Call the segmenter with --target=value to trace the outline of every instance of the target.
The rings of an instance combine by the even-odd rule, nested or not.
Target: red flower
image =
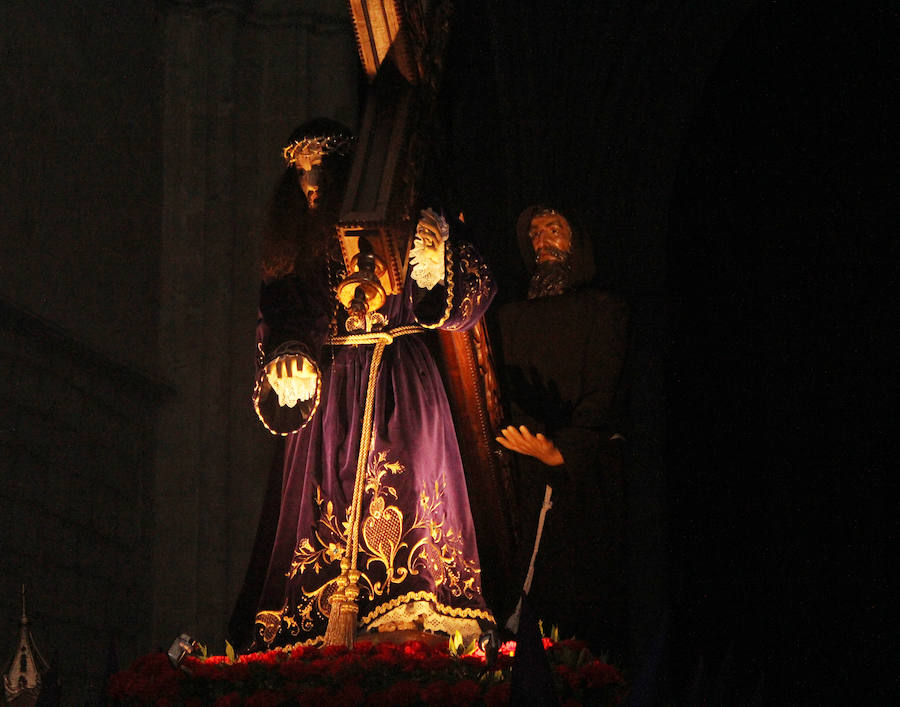
[[[249,707],[275,707],[285,701],[287,696],[273,690],[261,690],[247,698],[246,703]]]
[[[610,684],[624,684],[624,679],[617,669],[599,660],[595,660],[581,667],[579,673],[584,680],[586,687],[591,688],[601,687]]]
[[[193,676],[203,679],[212,680],[224,680],[226,675],[225,670],[222,663],[211,663],[204,661],[200,661],[192,665],[190,669]]]
[[[571,690],[578,690],[584,681],[581,674],[567,665],[562,664],[554,667],[555,674],[563,681],[570,686]]]
[[[232,691],[218,698],[214,703],[214,707],[234,707],[243,703],[243,699],[239,693],[235,691]]]
[[[347,647],[342,645],[329,645],[321,648],[319,652],[323,658],[333,658],[347,653],[348,651]]]
[[[383,657],[375,655],[365,658],[365,664],[367,671],[370,671],[374,673],[383,673],[392,669],[393,661]]]
[[[307,688],[296,697],[297,702],[304,707],[322,707],[331,704],[331,690],[321,686]]]
[[[327,675],[332,661],[332,660],[324,658],[317,658],[306,663],[309,671],[308,675]]]
[[[501,670],[501,671],[510,669],[512,666],[514,661],[514,657],[508,655],[500,654],[498,657],[495,667],[495,670]]]
[[[346,682],[364,671],[365,667],[363,662],[359,657],[352,654],[345,654],[328,661],[326,665],[327,673],[341,683]]]
[[[501,683],[496,683],[489,688],[485,695],[484,700],[486,707],[505,707],[509,704],[510,690],[510,685],[508,680]]]
[[[573,638],[562,640],[553,645],[556,647],[567,648],[579,652],[583,650],[589,650],[588,644],[584,641]]]
[[[185,674],[173,667],[164,653],[152,653],[136,659],[130,670],[114,675],[109,682],[109,695],[122,699],[134,698],[158,701],[166,701],[177,696],[180,682]]]
[[[436,653],[422,657],[418,663],[419,669],[428,672],[438,672],[447,669],[453,663],[453,659],[446,653]]]
[[[291,680],[300,681],[317,672],[315,661],[306,662],[306,661],[292,659],[278,665],[278,672],[285,678]]]
[[[416,658],[420,658],[424,656],[428,649],[426,645],[423,642],[415,640],[405,642],[402,646],[403,653],[407,656]]]
[[[298,645],[291,650],[290,657],[292,659],[297,659],[297,660],[311,657],[311,654],[318,653],[318,650],[314,647]]]
[[[473,656],[463,656],[458,659],[461,664],[469,668],[477,671],[482,669],[484,665],[484,660]]]
[[[406,680],[401,680],[391,685],[384,691],[383,696],[378,704],[385,705],[389,707],[404,707],[408,705],[414,705],[419,701],[420,691],[420,685],[414,681]]]
[[[362,687],[356,684],[345,685],[334,695],[330,698],[329,707],[358,707],[365,704],[365,693]]]
[[[451,685],[445,680],[435,680],[435,681],[423,686],[420,693],[422,702],[432,707],[454,707],[455,703],[451,694]]]
[[[452,691],[455,703],[460,705],[465,704],[473,704],[480,699],[482,691],[481,686],[475,680],[469,679],[464,679],[453,685]]]
[[[375,644],[370,641],[360,641],[354,644],[352,651],[353,653],[359,655],[368,655],[372,654],[375,650]]]
[[[227,664],[230,662],[228,657],[224,655],[213,655],[206,658],[202,660],[203,663],[208,664]]]
[[[240,657],[239,662],[247,664],[260,664],[269,667],[273,667],[279,662],[279,658],[283,653],[279,651],[269,651],[265,652],[251,653]]]
[[[371,655],[371,659],[378,659],[384,663],[393,663],[399,659],[403,654],[396,645],[385,642],[384,643],[375,644],[374,651]]]
[[[250,673],[250,669],[248,664],[243,662],[237,662],[232,664],[227,664],[224,668],[225,679],[240,682],[246,681],[249,677]]]
[[[294,697],[298,705],[302,707],[324,707],[331,704],[332,695],[329,689],[318,685],[317,687],[307,688]]]

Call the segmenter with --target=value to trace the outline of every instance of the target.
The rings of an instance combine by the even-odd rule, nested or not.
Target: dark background
[[[890,333],[896,322],[895,288],[898,264],[893,176],[896,115],[888,107],[898,68],[894,43],[898,12],[884,4],[827,4],[808,9],[789,3],[749,3],[741,8],[697,8],[697,15],[657,6],[654,24],[643,15],[648,8],[622,4],[617,15],[586,4],[497,3],[469,17],[454,83],[455,99],[454,182],[479,223],[490,224],[485,246],[505,286],[500,298],[520,296],[523,279],[510,228],[520,208],[537,201],[563,205],[591,226],[600,276],[631,300],[636,327],[635,466],[630,470],[632,565],[667,569],[658,595],[640,596],[641,570],[633,570],[632,601],[664,620],[667,690],[681,699],[737,704],[762,696],[762,702],[831,703],[846,688],[862,703],[879,703],[893,694],[889,666],[898,649],[888,634],[888,559],[895,545],[890,445],[897,425],[897,379]],[[659,491],[665,500],[661,516],[647,509],[646,499]],[[494,84],[476,79],[489,59],[494,59]],[[658,565],[657,545],[640,539],[662,533],[665,559]],[[659,390],[647,379],[659,361],[663,374]],[[729,11],[733,33],[716,35]],[[479,53],[478,46],[493,46],[493,58]],[[662,420],[648,408],[663,403]],[[644,635],[643,658],[653,655]],[[487,26],[493,36],[474,39]],[[696,46],[684,40],[696,31]]]
[[[895,590],[888,580],[889,557],[896,554],[893,441],[898,425],[895,350],[897,262],[895,143],[898,11],[892,2],[802,3],[733,1],[481,2],[459,0],[441,99],[441,175],[448,204],[462,211],[501,282],[499,302],[520,296],[526,281],[512,240],[515,217],[527,204],[548,200],[577,215],[592,234],[600,279],[626,297],[632,309],[631,463],[627,476],[631,655],[627,669],[638,703],[887,704],[894,699],[898,643],[886,623]],[[341,62],[352,54],[352,34],[328,2],[310,3],[300,21],[291,2],[197,2],[138,3],[116,14],[102,3],[4,6],[4,148],[0,296],[2,597],[8,629],[0,650],[12,650],[25,580],[38,644],[57,659],[71,696],[100,694],[110,635],[124,658],[159,647],[183,629],[223,632],[249,552],[271,451],[249,408],[256,279],[255,229],[278,172],[280,142],[314,110],[350,122],[355,108]]]

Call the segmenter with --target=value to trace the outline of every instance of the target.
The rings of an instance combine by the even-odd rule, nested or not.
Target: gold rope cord
[[[393,343],[393,341],[396,337],[425,331],[423,326],[415,325],[408,325],[381,332],[373,332],[362,334],[353,334],[342,336],[329,337],[326,343],[332,345],[349,345],[376,344],[381,341],[387,344]]]
[[[360,575],[357,566],[362,499],[365,486],[365,473],[372,440],[374,397],[378,373],[385,346],[393,342],[395,337],[419,332],[423,329],[415,324],[384,332],[332,337],[328,343],[339,345],[375,344],[370,365],[356,474],[349,518],[348,542],[345,554],[341,561],[341,574],[336,581],[337,588],[331,599],[331,610],[324,638],[324,645],[343,645],[351,648],[354,644],[357,624],[359,587],[358,582]]]

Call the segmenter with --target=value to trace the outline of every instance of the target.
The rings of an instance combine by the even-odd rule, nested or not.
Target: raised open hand
[[[564,463],[563,455],[553,442],[540,433],[533,435],[527,427],[523,425],[518,427],[509,426],[500,430],[501,435],[496,437],[496,441],[509,450],[533,457],[550,466],[558,466]]]

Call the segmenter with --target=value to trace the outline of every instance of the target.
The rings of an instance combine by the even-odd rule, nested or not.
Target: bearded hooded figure
[[[588,642],[595,650],[622,651],[623,612],[621,448],[619,409],[622,403],[622,373],[626,350],[628,312],[623,301],[591,284],[595,269],[589,240],[572,226],[572,221],[560,211],[544,206],[531,206],[520,215],[517,225],[518,244],[531,276],[527,300],[503,305],[498,314],[500,372],[504,399],[508,406],[509,422],[496,441],[514,453],[523,539],[540,538],[536,557],[529,542],[519,564],[528,589],[527,601],[546,629],[557,624],[563,637],[575,636]]]
[[[480,566],[464,475],[448,403],[438,370],[423,339],[427,329],[464,330],[476,323],[493,298],[496,289],[491,274],[470,245],[456,239],[443,215],[430,209],[421,211],[402,293],[387,296],[365,333],[358,333],[334,292],[345,274],[335,228],[353,142],[348,131],[337,123],[319,120],[299,128],[284,151],[289,166],[277,190],[263,244],[262,285],[257,343],[258,370],[253,400],[259,419],[272,433],[285,436],[278,519],[254,621],[253,648],[321,643],[351,604],[355,631],[410,631],[477,636],[495,624],[481,594]]]

